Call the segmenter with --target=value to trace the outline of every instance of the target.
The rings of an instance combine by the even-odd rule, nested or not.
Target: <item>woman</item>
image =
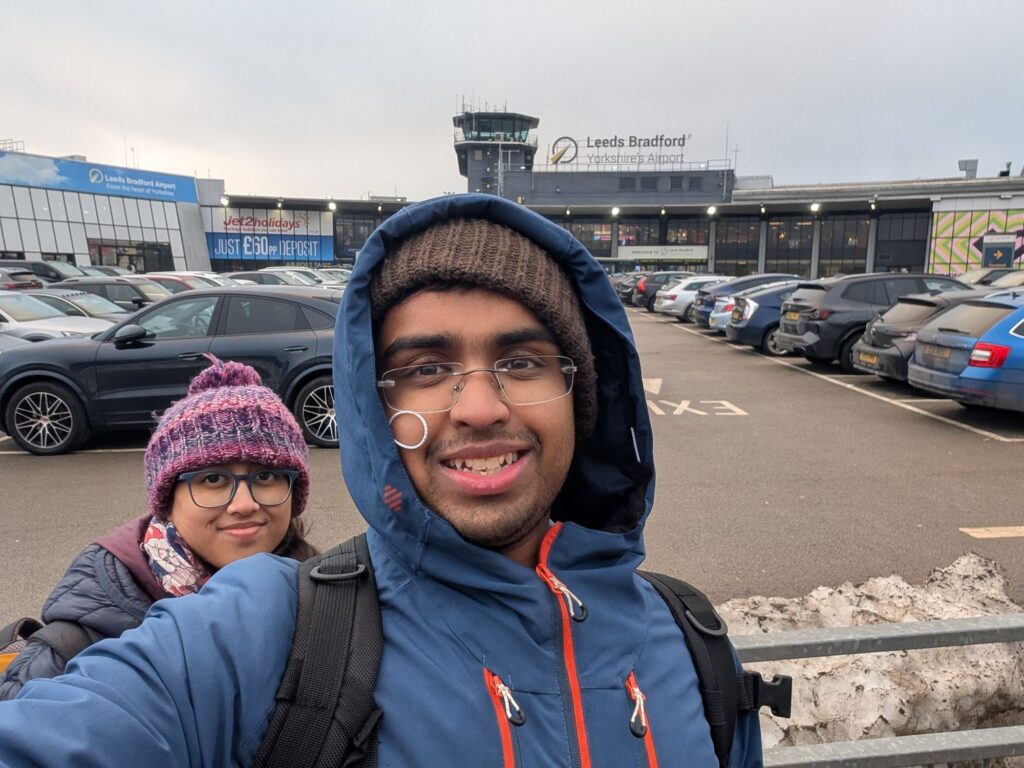
[[[307,450],[300,427],[278,396],[262,385],[259,375],[248,365],[209,358],[214,362],[191,382],[187,396],[164,412],[147,446],[144,462],[149,513],[121,526],[80,552],[43,606],[43,622],[92,640],[117,636],[140,623],[152,602],[197,592],[216,570],[238,559],[263,551],[302,560],[317,553],[305,539],[301,518],[309,493]],[[36,678],[60,675],[67,661],[45,641],[34,635],[0,680],[0,700],[14,698],[27,681]]]

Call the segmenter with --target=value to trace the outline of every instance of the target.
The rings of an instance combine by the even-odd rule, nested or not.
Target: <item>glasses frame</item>
[[[446,408],[437,410],[417,410],[416,413],[427,414],[449,413],[458,403],[465,384],[465,376],[476,373],[490,373],[503,400],[510,405],[521,406],[538,405],[556,401],[569,395],[573,389],[578,368],[572,359],[564,355],[531,355],[524,358],[557,359],[567,361],[568,365],[561,365],[561,374],[572,377],[565,392],[555,397],[528,403],[515,403],[509,399],[499,376],[510,372],[496,367],[499,363],[523,359],[523,357],[502,358],[495,361],[492,368],[477,368],[444,374],[459,380],[453,385],[452,403]],[[384,400],[390,409],[400,410],[389,401],[387,391],[395,388],[395,382],[386,378],[389,374],[399,371],[418,368],[424,365],[436,365],[442,363],[426,363],[419,365],[402,366],[385,371],[376,383],[377,388],[383,390]],[[462,363],[443,363],[447,365],[454,365],[462,367]]]
[[[198,507],[205,509],[216,509],[229,505],[233,500],[238,488],[239,481],[245,481],[252,499],[262,506],[279,506],[287,501],[291,496],[296,481],[300,475],[300,471],[267,467],[247,473],[232,473],[225,470],[218,470],[207,468],[199,470],[181,473],[177,476],[177,481],[186,483],[192,502]],[[231,478],[232,486],[227,499],[220,504],[210,506],[199,503],[196,499],[193,489],[192,482],[195,477],[210,473],[220,474]],[[274,504],[265,504],[256,500],[253,485],[253,475],[268,471],[283,474],[289,479],[288,492],[281,501]]]

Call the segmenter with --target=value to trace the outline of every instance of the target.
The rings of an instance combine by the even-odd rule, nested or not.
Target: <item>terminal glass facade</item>
[[[791,273],[809,277],[811,270],[814,224],[813,218],[800,216],[779,216],[767,220],[767,231],[765,272]]]
[[[666,233],[666,245],[708,245],[709,221],[705,216],[700,218],[668,219]]]
[[[369,214],[355,214],[338,211],[335,215],[335,256],[338,261],[346,263],[354,263],[357,255],[371,234],[382,219]]]
[[[618,244],[621,246],[654,245],[660,244],[660,219],[621,219],[618,225]]]
[[[850,215],[848,216],[829,216],[822,221],[820,244],[818,276],[825,277],[841,274],[851,274],[864,273],[866,269],[867,249],[871,222],[867,216]]]
[[[742,276],[757,272],[760,226],[760,219],[755,217],[722,218],[716,222],[714,269],[718,274]]]
[[[596,221],[572,220],[567,229],[596,257],[610,257],[612,253],[612,224],[608,222]]]

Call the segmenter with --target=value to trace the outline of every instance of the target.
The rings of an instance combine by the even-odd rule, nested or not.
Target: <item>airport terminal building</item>
[[[525,205],[575,234],[610,271],[668,267],[738,275],[759,271],[792,272],[812,277],[875,271],[929,271],[956,275],[973,267],[1024,263],[1024,176],[976,177],[976,162],[962,162],[963,177],[775,187],[770,176],[738,176],[729,160],[686,160],[687,134],[676,130],[654,134],[562,135],[542,143],[538,137],[539,118],[513,112],[467,111],[453,117],[456,161],[469,191],[498,195]],[[138,271],[180,269],[230,271],[272,265],[352,264],[368,235],[380,222],[408,203],[403,197],[344,200],[233,195],[223,181],[91,163],[81,156],[54,158],[0,150],[0,257],[53,260],[132,267]]]

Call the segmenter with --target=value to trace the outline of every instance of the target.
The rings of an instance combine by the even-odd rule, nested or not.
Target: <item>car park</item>
[[[319,285],[336,285],[344,282],[339,278],[329,275],[320,270],[305,267],[283,266],[272,266],[263,268],[259,271],[285,271],[305,277],[312,281],[312,284]]]
[[[650,273],[642,271],[641,272],[625,273],[624,277],[614,283],[615,290],[620,300],[625,304],[630,304],[633,290],[636,284],[643,277]]]
[[[863,334],[867,323],[893,306],[900,297],[918,293],[952,291],[970,291],[970,287],[952,278],[929,274],[873,273],[801,282],[794,293],[783,305],[777,342],[782,349],[801,355],[817,364],[829,364],[838,359],[844,373],[860,373],[853,363],[853,347]]]
[[[96,294],[129,311],[133,311],[152,303],[160,301],[172,295],[167,289],[143,276],[113,276],[109,277],[93,277],[71,278],[55,285],[52,287],[72,288]]]
[[[641,277],[634,286],[630,299],[632,305],[642,307],[649,311],[653,311],[657,293],[660,289],[671,282],[676,282],[693,274],[689,272],[671,271],[656,271]]]
[[[1004,276],[1017,271],[1016,269],[1007,267],[983,267],[970,270],[956,277],[959,281],[969,285],[980,286],[986,286],[991,284],[996,280]]]
[[[67,288],[57,288],[49,287],[43,289],[30,291],[29,294],[68,316],[93,317],[116,323],[126,318],[128,313],[125,309],[98,295],[84,291]]]
[[[58,282],[73,277],[84,277],[85,273],[76,266],[67,262],[57,260],[53,261],[42,261],[18,259],[0,259],[0,268],[6,268],[26,269],[32,272],[44,283]]]
[[[86,275],[93,276],[113,276],[130,275],[135,274],[130,270],[124,267],[109,265],[92,265],[85,267],[79,267]]]
[[[743,292],[736,298],[736,305],[725,328],[726,335],[729,340],[747,344],[773,356],[781,356],[788,353],[777,345],[777,337],[782,303],[792,295],[798,283],[797,281],[783,281],[760,286]]]
[[[951,398],[968,407],[988,407],[1024,412],[1024,291],[1007,295],[989,296],[961,303],[934,318],[919,331],[913,357],[908,364],[908,381],[915,387]]]
[[[301,287],[273,288],[254,286],[197,290],[178,295],[147,308],[103,332],[90,337],[49,342],[35,350],[12,349],[0,356],[0,425],[23,449],[36,454],[64,453],[77,447],[94,431],[151,427],[154,417],[186,393],[191,379],[209,364],[204,353],[249,364],[260,373],[263,383],[278,393],[295,415],[309,443],[329,447],[337,446],[331,366],[335,318],[343,291],[333,289]]]
[[[262,285],[277,285],[310,286],[307,280],[287,271],[268,271],[258,270],[254,271],[231,272],[228,276],[236,280],[240,279],[250,281],[255,284]]]
[[[16,268],[0,268],[0,290],[28,290],[42,288],[44,284],[35,274],[28,270]]]
[[[320,268],[318,272],[323,273],[329,276],[339,283],[347,283],[351,276],[352,270],[347,268],[336,267]]]
[[[709,318],[718,298],[732,295],[747,289],[783,280],[796,280],[800,277],[792,274],[776,273],[768,273],[732,278],[724,282],[709,286],[700,289],[695,300],[694,319],[695,324],[701,327],[709,328]]]
[[[0,333],[12,335],[28,341],[40,341],[88,335],[111,328],[112,323],[108,320],[86,317],[71,317],[23,291],[0,291]]]
[[[166,288],[170,293],[175,294],[184,292],[190,290],[212,287],[216,285],[210,281],[204,280],[197,276],[187,275],[165,274],[147,273],[144,277]]]
[[[907,381],[907,364],[914,352],[918,333],[931,319],[962,302],[980,298],[990,291],[983,289],[971,291],[953,291],[937,294],[930,293],[906,296],[899,299],[897,303],[883,314],[868,323],[862,336],[853,346],[852,359],[854,367],[863,372],[875,374],[883,378],[903,381]]]
[[[699,289],[719,283],[729,279],[722,276],[721,275],[694,275],[673,283],[668,284],[656,293],[654,312],[676,317],[681,322],[693,322],[694,303]]]

